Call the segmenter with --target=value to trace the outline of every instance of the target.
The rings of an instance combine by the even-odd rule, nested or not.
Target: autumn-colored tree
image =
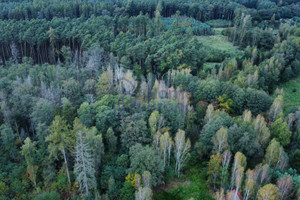
[[[224,110],[229,113],[232,112],[233,102],[230,98],[228,98],[226,94],[221,95],[223,96],[218,97],[219,104],[219,108]]]
[[[238,152],[235,154],[234,161],[232,168],[231,183],[231,188],[232,190],[235,184],[236,186],[237,181],[240,181],[236,179],[240,177],[236,177],[238,176],[236,175],[241,176],[241,170],[242,168],[245,169],[246,165],[247,164],[245,155],[240,152]],[[236,171],[239,170],[239,172]]]
[[[259,189],[258,194],[258,200],[279,200],[280,196],[280,194],[277,187],[275,185],[271,184],[268,184],[263,187]]]
[[[212,155],[211,154],[210,159],[208,163],[208,172],[207,170],[208,176],[208,181],[212,184],[213,184],[215,190],[217,182],[217,178],[219,177],[221,170],[221,166],[222,158],[220,154],[218,153],[214,155]]]

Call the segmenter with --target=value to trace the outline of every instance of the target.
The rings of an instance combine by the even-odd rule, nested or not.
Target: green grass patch
[[[169,189],[162,190],[155,194],[154,196],[154,200],[188,200],[192,198],[195,200],[213,200],[213,199],[208,189],[206,182],[206,168],[200,165],[196,165],[196,166],[191,167],[179,178],[181,179],[175,179],[171,181],[169,185],[172,185],[172,187],[168,187]],[[173,187],[176,186],[178,187]]]
[[[224,28],[214,28],[213,30],[215,34],[216,35],[204,36],[199,36],[198,39],[204,46],[204,47],[208,53],[208,62],[212,63],[217,62],[222,62],[225,58],[232,57],[240,57],[243,55],[243,51],[239,50],[237,46],[234,46],[229,40],[228,42],[227,36],[222,35],[222,32]]]
[[[231,56],[237,56],[242,55],[242,51],[238,49],[239,48],[235,46],[230,42],[228,41],[226,36],[220,35],[212,35],[210,36],[199,36],[198,39],[203,45],[214,49],[222,51]]]
[[[300,74],[299,76],[285,83],[280,85],[279,88],[284,90],[284,101],[283,105],[284,113],[286,114],[292,111],[293,111],[299,107],[300,107]]]
[[[228,20],[217,19],[215,20],[211,20],[204,22],[207,24],[212,27],[217,28],[223,28],[232,26],[232,21]]]

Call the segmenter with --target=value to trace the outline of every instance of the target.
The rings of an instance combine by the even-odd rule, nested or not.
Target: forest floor
[[[158,189],[154,196],[154,200],[189,200],[192,198],[195,200],[213,200],[208,189],[206,181],[206,169],[201,166],[194,166],[184,171],[186,172],[182,174],[180,178],[174,178],[170,180],[167,184],[160,187]]]
[[[300,108],[300,74],[299,76],[285,83],[280,85],[279,88],[284,90],[284,101],[283,106],[285,115],[291,111],[295,111],[299,106]]]

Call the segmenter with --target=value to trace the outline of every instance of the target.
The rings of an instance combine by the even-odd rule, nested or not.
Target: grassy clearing
[[[288,113],[299,107],[300,107],[300,74],[299,76],[281,85],[280,84],[280,88],[284,90],[284,106],[283,104],[284,109],[284,113]]]
[[[221,34],[221,33],[224,28],[213,28],[215,35],[203,36],[199,36],[198,39],[203,45],[209,48],[211,48],[221,52],[223,52],[231,57],[241,56],[243,53],[242,51],[238,49],[238,47],[233,45],[230,41],[228,41],[226,36],[222,35]]]
[[[206,170],[207,169],[202,166],[197,165],[190,168],[189,169],[186,173],[181,176],[180,179],[175,178],[167,185],[154,195],[154,200],[188,200],[192,198],[195,200],[213,200],[207,187],[205,178],[206,174]]]
[[[227,37],[222,35],[213,35],[209,36],[199,36],[198,38],[201,43],[205,46],[206,46],[219,50],[223,51],[231,55],[232,56],[237,56],[242,54],[242,50],[241,52],[236,46],[233,46],[233,44],[227,40]]]

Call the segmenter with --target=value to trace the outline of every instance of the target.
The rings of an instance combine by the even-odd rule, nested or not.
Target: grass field
[[[243,52],[239,50],[238,47],[234,46],[231,42],[228,41],[226,36],[220,34],[222,33],[223,28],[214,28],[215,35],[205,36],[199,36],[198,38],[201,43],[205,46],[206,46],[217,49],[218,50],[224,51],[229,54],[233,56],[241,55],[242,53]]]
[[[300,107],[300,74],[298,77],[291,80],[281,85],[280,84],[280,88],[284,90],[284,113],[288,113],[293,110],[299,107]]]

